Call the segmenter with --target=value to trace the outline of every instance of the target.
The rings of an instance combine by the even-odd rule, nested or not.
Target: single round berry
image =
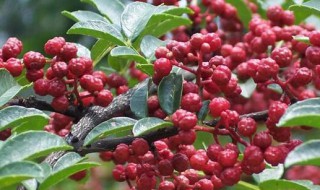
[[[49,82],[48,93],[49,94],[54,97],[58,97],[64,95],[64,94],[66,91],[66,86],[64,82],[62,80],[58,79],[54,79]]]
[[[61,56],[61,57],[64,61],[68,61],[77,56],[77,52],[78,50],[76,45],[72,43],[66,42],[61,49],[59,56]]]
[[[110,151],[103,151],[105,152],[100,152],[99,155],[100,159],[104,161],[111,161],[113,157],[113,153]]]
[[[197,33],[195,35],[194,33],[191,37],[190,41],[191,45],[194,49],[198,49],[198,51],[201,47],[201,46],[204,42],[204,38],[203,34]]]
[[[43,69],[39,69],[41,70],[27,70],[26,74],[26,78],[29,80],[27,81],[34,82],[44,77],[44,73]]]
[[[209,180],[207,179],[203,179],[199,180],[195,185],[195,188],[201,190],[212,190],[214,187],[213,183]]]
[[[306,50],[306,56],[309,62],[310,61],[312,64],[316,65],[320,64],[320,47],[316,46],[309,46]]]
[[[264,150],[265,149],[271,145],[272,141],[272,139],[269,133],[265,131],[263,131],[258,133],[254,136],[253,141],[253,143],[254,145],[259,147]]]
[[[142,174],[136,181],[137,186],[137,190],[150,190],[155,188],[157,181],[155,176],[153,175],[151,176],[146,174]]]
[[[24,53],[23,60],[24,64],[27,69],[37,70],[41,69],[45,66],[46,60],[44,56],[40,53],[38,52],[30,51],[25,54]]]
[[[284,152],[282,151],[280,147],[271,146],[267,148],[264,153],[264,157],[267,162],[273,166],[276,166],[282,162],[285,156]]]
[[[212,99],[209,105],[209,109],[212,116],[215,117],[219,117],[222,112],[230,108],[230,104],[229,101],[222,97],[220,97]]]
[[[191,145],[195,142],[196,138],[196,134],[195,130],[180,130],[178,134],[181,140],[181,144],[187,145]]]
[[[100,91],[103,90],[104,86],[102,80],[99,78],[95,77],[92,75],[85,74],[87,75],[83,75],[80,80],[80,84],[82,88],[88,90],[90,92]]]
[[[100,91],[99,91],[94,100],[95,104],[103,107],[107,107],[112,101],[113,100],[113,96],[111,92],[108,90],[104,89]]]
[[[199,90],[199,88],[195,83],[191,82],[184,82],[183,85],[183,95],[190,93],[194,93],[198,94]]]
[[[203,170],[209,159],[208,158],[206,154],[202,154],[197,152],[197,153],[192,156],[191,155],[190,161],[190,165],[193,169],[198,170]]]
[[[234,185],[240,181],[241,173],[241,169],[240,169],[237,167],[229,167],[231,168],[227,168],[221,173],[220,178],[223,184],[229,186],[230,186]]]
[[[234,166],[237,161],[238,155],[238,153],[236,151],[228,149],[221,151],[218,157],[218,160],[217,160],[219,163],[220,164],[224,167],[230,167]]]
[[[117,166],[113,169],[112,174],[114,179],[119,182],[122,182],[126,180],[125,169],[126,168],[122,165],[115,165]]]
[[[137,168],[135,163],[128,163],[125,169],[125,173],[127,178],[131,180],[135,180],[137,176]]]
[[[174,155],[171,161],[173,167],[176,171],[181,172],[182,172],[188,169],[189,167],[189,158],[184,154],[178,153]]]
[[[53,74],[53,75],[59,78],[62,78],[68,74],[68,65],[64,62],[56,62],[51,66]]]
[[[293,86],[304,86],[311,82],[312,80],[312,71],[309,69],[305,67],[301,67],[303,68],[299,68],[294,74],[290,82]]]
[[[15,58],[9,58],[4,64],[5,67],[10,73],[13,77],[17,77],[17,76],[21,75],[21,74],[23,70],[23,66],[20,60]]]
[[[114,88],[118,88],[120,86],[126,85],[128,84],[126,79],[122,76],[116,73],[110,73],[112,74],[108,75],[107,84],[110,86],[108,87]]]
[[[227,85],[228,83],[231,78],[231,72],[230,70],[227,66],[223,65],[219,65],[213,72],[212,77],[212,81],[216,83],[216,84],[220,86]]]
[[[132,143],[131,147],[134,153],[135,154],[139,156],[141,156],[145,154],[149,151],[149,145],[147,141],[141,138],[136,138],[138,139],[135,139]]]
[[[174,169],[170,161],[171,160],[165,159],[163,160],[162,160],[158,163],[158,167],[159,173],[163,176],[169,176],[173,173]]]
[[[268,111],[268,115],[271,122],[276,123],[277,123],[282,116],[285,112],[288,106],[288,105],[279,101],[276,101],[272,103],[271,104]]]
[[[128,145],[124,144],[119,144],[116,148],[114,152],[113,153],[113,157],[115,162],[119,164],[124,164],[129,159],[130,153]]]
[[[66,43],[64,38],[62,37],[54,37],[54,38],[47,41],[44,47],[45,52],[50,55],[56,55],[60,54],[60,52],[62,48],[65,44]]]
[[[169,181],[164,181],[160,182],[158,189],[159,190],[175,190],[175,186],[173,182]]]
[[[212,144],[208,147],[207,151],[207,155],[209,159],[213,161],[217,161],[220,153],[221,152],[223,151],[223,147],[220,145],[216,144]]]
[[[271,58],[274,59],[279,66],[280,67],[285,67],[289,66],[292,60],[293,55],[290,49],[286,47],[281,47],[283,48],[277,48],[273,50],[271,54]]]
[[[55,110],[59,112],[64,112],[68,109],[69,103],[69,101],[67,97],[65,96],[61,96],[59,97],[55,97],[52,101],[51,105],[54,109]]]
[[[79,181],[86,177],[87,171],[85,170],[81,171],[80,171],[70,176],[69,178],[76,181]]]
[[[257,130],[257,126],[255,120],[251,118],[241,118],[237,125],[239,127],[237,128],[239,133],[240,134],[244,136],[249,137],[253,135],[256,131]]]
[[[233,49],[232,49],[230,57],[231,57],[232,61],[239,63],[245,61],[246,59],[246,54],[245,50],[244,50],[241,48],[237,47],[233,47]]]
[[[267,10],[267,15],[268,19],[275,22],[279,22],[281,19],[284,11],[283,10],[281,7],[282,6],[276,5],[272,6],[270,6]]]
[[[91,74],[95,77],[101,79],[104,85],[108,84],[107,83],[107,79],[108,81],[107,75],[102,71],[95,71]]]
[[[310,42],[313,46],[320,46],[320,33],[319,31],[315,31],[311,33],[309,38]]]
[[[50,85],[48,80],[44,79],[38,79],[40,80],[36,80],[34,83],[33,88],[36,94],[41,95],[39,96],[44,96],[48,94],[48,90],[49,86]]]
[[[3,46],[2,49],[2,57],[5,61],[11,58],[16,58],[21,52],[23,48],[22,42],[18,39],[14,37],[10,37]]]
[[[129,89],[130,88],[126,85],[121,85],[123,86],[119,86],[116,90],[116,94],[118,95],[126,93]]]
[[[148,109],[149,112],[151,113],[155,112],[159,107],[160,109],[160,106],[158,98],[156,95],[152,95],[154,96],[150,96],[147,101]]]
[[[174,125],[179,128],[183,130],[188,130],[192,129],[196,126],[198,119],[197,121],[197,116],[193,113],[185,111],[186,110],[178,109],[172,116],[172,120]]]
[[[202,105],[202,103],[201,99],[199,95],[194,93],[188,93],[183,96],[181,102],[181,108],[188,111],[193,112],[197,112],[201,109]]]
[[[169,59],[165,58],[159,58],[161,59],[157,59],[154,63],[154,69],[157,74],[161,76],[166,76],[170,73],[172,69],[172,65]]]
[[[170,51],[165,47],[158,47],[155,52],[155,56],[157,59],[162,58],[167,58],[167,55]]]
[[[255,146],[250,146],[246,147],[244,152],[244,156],[243,160],[249,164],[251,165],[249,166],[255,166],[259,165],[263,162],[264,158],[264,157],[263,153],[259,147]]]
[[[86,69],[86,65],[84,60],[80,58],[74,58],[70,60],[68,66],[68,70],[74,75],[78,77],[80,77],[85,73]]]

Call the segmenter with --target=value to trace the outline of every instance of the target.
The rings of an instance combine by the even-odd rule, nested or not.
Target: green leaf
[[[252,94],[255,90],[257,85],[252,78],[251,78],[247,80],[243,83],[239,83],[239,85],[241,89],[242,90],[241,95],[242,96],[245,98],[250,98]]]
[[[233,186],[232,190],[260,190],[258,186],[257,188],[257,186],[247,182],[243,181],[239,181],[236,185]]]
[[[311,15],[313,15],[320,16],[320,4],[318,0],[309,0],[311,1],[307,1],[301,4],[295,4],[290,6],[289,9],[290,10],[294,12],[295,16],[295,22],[298,24],[302,22],[308,17]]]
[[[162,41],[155,37],[148,35],[146,36],[144,36],[141,42],[140,48],[142,52],[145,56],[147,58],[151,61],[155,60],[155,52],[157,48],[161,46],[165,46],[166,44],[166,42],[164,41]]]
[[[282,176],[284,172],[284,168],[283,164],[280,164],[280,165],[266,169],[262,172],[258,174],[253,174],[252,176],[257,183],[259,184],[265,181],[266,181],[274,179],[281,179]]]
[[[40,184],[39,189],[40,190],[45,190],[54,185],[67,178],[71,175],[83,170],[93,167],[101,165],[95,162],[81,162],[83,163],[71,164],[61,169],[55,172],[54,172],[50,175]]]
[[[155,131],[162,128],[173,126],[174,125],[170,122],[165,121],[161,119],[153,117],[149,117],[141,119],[140,120],[136,122],[133,128],[133,132],[134,136],[137,136],[145,134],[152,131]]]
[[[21,126],[22,125],[26,128],[30,127],[30,129],[39,129],[37,130],[43,129],[44,125],[48,123],[49,119],[49,117],[43,112],[39,110],[32,108],[27,108],[19,106],[9,106],[11,107],[7,107],[4,109],[0,110],[0,131],[6,129],[6,128],[15,127],[19,125]]]
[[[63,15],[72,20],[76,22],[80,22],[92,20],[99,20],[107,22],[110,22],[107,19],[100,15],[94,12],[90,11],[79,10],[77,11],[70,12],[68,11],[62,11],[62,15]]]
[[[236,7],[238,16],[240,20],[243,24],[245,28],[248,28],[250,20],[252,19],[252,13],[250,9],[244,1],[245,0],[227,0],[225,1]]]
[[[80,0],[83,2],[88,3],[95,7],[99,10],[99,12],[105,16],[113,23],[119,26],[121,26],[120,23],[120,18],[122,13],[124,9],[124,5],[118,0],[108,0],[108,2],[107,2],[104,0]]]
[[[120,47],[113,48],[110,53],[111,56],[114,57],[123,59],[132,60],[142,64],[148,64],[148,61],[136,51],[133,49],[129,47],[124,46],[120,46]]]
[[[131,100],[130,101],[130,108],[133,113],[139,118],[143,118],[148,116],[148,104],[147,106],[148,93],[151,82],[151,81],[148,77],[143,83],[140,88],[136,89],[132,96]]]
[[[90,50],[86,47],[78,43],[75,43],[75,45],[76,45],[78,49],[77,54],[78,57],[83,57],[90,58]]]
[[[2,107],[4,105],[15,96],[22,90],[30,86],[31,84],[24,86],[19,85],[7,70],[3,69],[0,69],[0,87],[1,85],[0,92],[0,107]]]
[[[302,36],[293,36],[293,39],[296,41],[302,42],[306,44],[311,45],[309,38],[310,37]]]
[[[149,75],[149,76],[153,76],[154,72],[154,68],[153,64],[136,64],[136,68]]]
[[[198,120],[203,121],[206,117],[208,113],[209,103],[211,102],[208,100],[206,100],[202,102],[202,106],[197,115],[198,119]]]
[[[123,131],[131,129],[133,126],[137,121],[133,119],[126,117],[114,117],[116,118],[109,119],[109,120],[102,123],[97,126],[92,130],[89,133],[86,137],[84,141],[84,146],[88,145],[94,141],[100,138],[103,138],[109,135]]]
[[[54,173],[62,170],[70,166],[80,162],[80,161],[84,161],[82,160],[86,158],[83,158],[78,154],[74,152],[69,152],[65,154],[60,158],[57,161],[54,165],[51,173]]]
[[[171,73],[171,74],[163,78],[160,83],[158,87],[158,96],[160,105],[163,110],[164,111],[168,114],[172,114],[173,113],[179,108],[181,100],[182,93],[183,77],[174,73]]]
[[[92,46],[91,51],[91,59],[93,60],[93,64],[94,66],[107,54],[111,51],[114,46],[114,44],[113,43],[103,39],[100,39]]]
[[[270,180],[262,182],[259,186],[261,190],[268,190],[272,189],[281,190],[319,190],[319,187],[313,185],[305,181],[293,181],[285,180],[281,179],[283,180]]]
[[[15,184],[27,179],[39,177],[42,177],[43,174],[42,169],[38,164],[31,162],[26,161],[23,161],[19,162],[14,162],[0,168],[0,188],[1,188]]]
[[[281,118],[277,125],[278,126],[297,126],[301,125],[315,127],[320,127],[320,98],[313,98],[301,101],[300,101],[290,106],[289,107]]]
[[[163,13],[161,14],[156,14],[152,16],[145,28],[134,42],[133,45],[136,48],[138,48],[144,36],[149,35],[156,36],[154,37],[159,37],[176,28],[183,25],[188,26],[186,25],[191,25],[192,23],[188,18],[184,18],[180,16],[177,16]]]
[[[128,38],[128,39],[133,40],[140,34],[147,24],[152,15],[154,14],[156,10],[155,6],[152,5],[147,3],[139,2],[135,2],[128,4],[125,8],[123,13],[121,16],[121,24],[123,31]]]
[[[252,0],[252,2],[256,4],[258,8],[257,11],[258,14],[264,19],[266,19],[267,18],[266,13],[266,9],[265,2],[262,0]]]
[[[119,72],[123,71],[122,70],[126,68],[126,67],[129,62],[127,59],[124,59],[117,57],[110,56],[112,55],[110,53],[108,56],[107,62],[108,60],[108,65],[113,69]]]
[[[294,150],[289,153],[285,161],[285,166],[286,168],[296,164],[303,165],[315,165],[320,166],[320,151],[319,153],[320,140],[311,140],[309,141],[304,143],[295,148]]]
[[[30,180],[26,180],[21,182],[24,187],[28,190],[37,190],[38,182],[34,179],[28,179]]]
[[[53,134],[47,132],[41,131],[29,131],[20,134],[9,139],[4,143],[0,150],[0,167],[1,167],[10,163],[27,159],[32,159],[40,157],[48,154],[55,151],[64,150],[69,150],[73,148],[67,145],[63,138]]]
[[[91,36],[97,38],[101,38],[109,41],[114,43],[118,45],[125,45],[123,36],[122,35],[120,29],[116,25],[112,24],[102,21],[93,20],[89,20],[89,21],[75,23],[67,32],[67,34],[77,34]]]

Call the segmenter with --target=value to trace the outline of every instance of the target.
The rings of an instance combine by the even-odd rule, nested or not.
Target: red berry
[[[17,77],[17,76],[21,75],[23,69],[23,65],[22,65],[20,60],[15,58],[11,58],[6,61],[4,65],[5,67],[10,73],[13,77]]]
[[[173,173],[174,169],[170,161],[171,160],[165,159],[163,160],[162,160],[158,163],[158,167],[159,173],[163,176],[169,176]]]
[[[237,127],[239,134],[240,134],[244,136],[249,137],[253,135],[256,131],[257,127],[255,120],[251,118],[242,118],[238,123],[238,129]]]
[[[240,169],[237,167],[230,167],[232,168],[227,168],[221,173],[220,178],[223,184],[229,186],[230,186],[234,185],[240,181],[241,173],[241,169]]]
[[[68,66],[68,70],[74,75],[78,77],[80,77],[84,74],[86,70],[86,66],[85,61],[81,58],[74,58],[70,60]]]
[[[55,110],[59,112],[64,112],[68,109],[69,103],[69,102],[66,96],[62,96],[58,97],[55,97],[52,101],[51,105],[54,109]]]
[[[231,78],[231,72],[229,68],[227,66],[223,65],[219,65],[213,72],[212,77],[212,81],[216,83],[217,85],[222,86],[227,85],[229,81]]]
[[[281,47],[283,48],[277,48],[273,50],[271,54],[271,58],[274,59],[279,66],[280,67],[285,67],[289,66],[292,60],[293,55],[292,54],[291,50],[286,47]]]
[[[42,78],[44,77],[44,73],[43,69],[39,69],[41,70],[27,70],[26,75],[26,79],[27,77],[28,81],[33,82],[37,81],[37,80]]]
[[[65,43],[61,49],[59,56],[61,56],[64,61],[68,61],[72,59],[73,58],[77,57],[77,52],[78,50],[76,45],[72,43],[66,42],[68,43]]]
[[[246,54],[245,50],[242,50],[244,49],[238,47],[234,47],[231,52],[230,58],[231,56],[232,61],[240,63],[241,62],[245,61],[246,59]]]
[[[120,86],[126,85],[128,84],[126,79],[122,76],[116,73],[111,73],[108,77],[107,84],[112,88],[118,88]]]
[[[270,6],[267,10],[267,15],[268,19],[275,22],[279,22],[282,18],[283,12],[284,12],[282,8],[280,7],[282,6],[276,5],[272,6]]]
[[[217,190],[221,189],[224,185],[222,183],[221,179],[219,178],[215,175],[213,175],[210,180],[211,180],[214,186],[214,189],[218,189]]]
[[[261,164],[264,160],[264,158],[263,153],[259,147],[255,146],[250,146],[246,147],[244,152],[244,156],[243,160],[249,164],[251,166],[256,166]]]
[[[113,95],[112,94],[109,90],[104,89],[100,91],[96,96],[94,101],[96,105],[103,106],[101,107],[106,107],[111,103],[113,99]]]
[[[27,69],[32,69],[37,70],[41,69],[45,66],[46,60],[44,56],[40,53],[39,52],[29,51],[23,56],[23,60],[24,64]]]
[[[122,164],[124,164],[129,159],[130,153],[128,145],[124,144],[119,144],[116,148],[114,152],[113,151],[113,155],[115,163]]]
[[[195,35],[194,33],[191,37],[190,41],[191,45],[194,49],[198,49],[198,51],[201,47],[201,46],[204,42],[204,38],[203,34],[197,33]]]
[[[138,139],[135,139],[132,143],[131,147],[134,153],[135,154],[139,156],[141,156],[145,154],[149,151],[149,145],[147,141],[141,138],[136,138]]]
[[[150,96],[147,101],[148,106],[148,110],[151,114],[152,113],[158,109],[159,107],[160,109],[160,106],[158,98],[156,95],[152,95],[154,96]]]
[[[181,108],[188,111],[193,112],[197,112],[201,109],[202,105],[201,99],[199,95],[194,93],[188,93],[183,96],[181,102]]]
[[[106,85],[107,83],[107,79],[108,81],[107,75],[102,71],[94,71],[92,74],[93,76],[98,78],[102,80],[103,84]]]
[[[165,47],[158,47],[155,52],[155,56],[157,59],[162,58],[167,58],[167,55],[170,51]]]
[[[193,113],[185,111],[186,110],[178,109],[172,116],[172,120],[175,126],[183,130],[188,130],[194,128],[197,123],[197,116]]]
[[[102,80],[99,78],[95,77],[91,75],[85,74],[87,75],[83,75],[80,80],[80,84],[82,88],[88,90],[90,92],[100,91],[103,90],[104,86]]]
[[[22,42],[18,39],[14,37],[10,37],[3,46],[2,49],[2,57],[4,60],[8,60],[10,58],[16,58],[21,52],[23,48]]]
[[[308,60],[309,61],[313,64],[316,65],[320,64],[320,47],[314,46],[309,46],[306,50],[306,56]]]
[[[188,169],[189,167],[189,158],[184,154],[178,153],[174,155],[171,161],[173,167],[176,171],[181,172],[182,172]]]
[[[199,90],[198,86],[194,83],[192,82],[184,82],[183,85],[183,95],[190,93],[194,93],[198,94]]]
[[[197,153],[192,156],[191,155],[190,161],[190,165],[193,169],[198,170],[203,170],[209,159],[208,158],[206,154],[202,154],[197,152]]]
[[[131,180],[135,180],[137,176],[137,168],[135,163],[128,163],[125,169],[125,171],[127,178]]]
[[[35,93],[39,95],[44,96],[48,94],[49,85],[50,85],[48,80],[44,79],[40,79],[35,81],[33,86]]]
[[[66,87],[65,83],[62,80],[56,79],[49,81],[48,94],[50,94],[50,95],[55,97],[59,97],[63,95],[66,91]]]
[[[286,12],[285,10],[282,14],[282,16],[281,20],[284,25],[289,25],[287,26],[293,25],[295,20],[295,16],[293,12],[291,11],[286,10]]]
[[[254,145],[259,147],[264,150],[265,149],[271,145],[272,141],[272,139],[268,132],[264,131],[258,133],[254,136],[253,141],[253,143]]]
[[[65,44],[66,43],[64,38],[62,37],[54,37],[54,38],[47,41],[44,47],[45,52],[50,55],[56,55],[60,54],[60,52],[62,48]]]
[[[230,167],[234,166],[237,161],[238,155],[238,153],[236,151],[228,149],[226,149],[219,153],[218,160],[217,160],[219,163],[220,164],[224,167]]]
[[[136,181],[137,186],[137,190],[151,190],[155,188],[157,181],[156,182],[156,177],[154,176],[150,176],[146,174],[142,174]]]
[[[267,148],[264,153],[264,157],[267,162],[273,166],[277,166],[278,164],[282,163],[286,155],[285,154],[281,149],[280,147],[271,146]]]
[[[175,187],[174,183],[173,183],[170,181],[163,181],[161,182],[160,183],[158,189],[159,190],[175,190]]]
[[[276,101],[272,103],[271,104],[268,111],[268,115],[271,122],[276,123],[278,122],[281,117],[285,112],[288,106],[288,105],[279,101]]]
[[[262,42],[263,44],[268,46],[271,45],[273,46],[275,43],[277,39],[277,37],[275,33],[270,29],[267,30],[263,32],[262,32],[261,36]]]
[[[223,147],[217,144],[212,144],[208,147],[207,152],[207,156],[208,156],[210,160],[215,161],[217,161],[220,153],[221,152],[223,151]]]
[[[319,31],[315,31],[311,33],[309,38],[310,42],[313,46],[320,46],[320,33]]]
[[[215,117],[219,117],[222,112],[230,108],[230,104],[229,101],[222,97],[220,97],[212,99],[209,105],[209,109],[212,116]]]
[[[214,186],[210,180],[206,179],[202,179],[200,180],[195,184],[195,188],[201,190],[211,190],[215,187]]]
[[[309,69],[305,67],[301,67],[303,68],[299,68],[294,74],[290,82],[293,86],[302,86],[306,85],[312,81],[312,71]]]
[[[73,180],[78,181],[79,181],[86,177],[87,171],[85,170],[78,172],[70,176],[69,178]]]
[[[110,151],[103,151],[105,152],[100,152],[99,155],[100,159],[104,161],[111,161],[113,157],[113,153]]]
[[[195,142],[196,138],[196,134],[195,130],[180,130],[178,134],[181,139],[181,144],[187,145],[191,145]]]
[[[117,166],[113,169],[112,174],[114,179],[119,182],[122,182],[126,180],[125,169],[126,168],[122,165],[115,165]]]
[[[170,73],[172,69],[172,65],[169,59],[165,58],[159,58],[161,59],[157,59],[154,63],[154,69],[157,74],[163,77],[164,76],[166,76]]]
[[[51,66],[53,74],[53,75],[59,78],[62,78],[68,74],[68,65],[64,62],[56,62]]]
[[[116,94],[118,95],[126,93],[129,89],[130,88],[126,85],[121,85],[123,86],[119,86],[116,90]]]

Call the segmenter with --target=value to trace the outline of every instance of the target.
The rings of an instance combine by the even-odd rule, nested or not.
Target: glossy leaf
[[[320,127],[320,98],[312,98],[310,99],[304,100],[296,103],[290,106],[289,107],[281,118],[277,125],[278,126],[297,126],[301,125],[315,127]]]
[[[275,167],[268,168],[262,171],[261,173],[257,174],[253,174],[252,176],[257,183],[259,184],[265,181],[271,180],[274,179],[281,179],[282,176],[284,172],[284,168],[283,164],[281,164]]]
[[[297,190],[319,190],[319,185],[318,187],[309,182],[309,183],[305,181],[293,181],[285,180],[281,179],[283,180],[271,180],[265,181],[258,185],[261,190],[268,190],[272,189],[281,190],[290,190],[288,189]]]
[[[73,25],[67,32],[67,34],[77,34],[91,36],[97,38],[101,38],[109,41],[114,43],[118,45],[125,45],[124,40],[124,39],[121,33],[120,28],[113,24],[108,23],[103,21],[91,20],[83,22],[79,22]]]
[[[110,56],[112,55],[110,53],[108,56],[107,62],[108,60],[108,65],[113,69],[119,72],[120,72],[124,69],[125,69],[127,65],[129,62],[129,60],[117,57]]]
[[[39,110],[32,108],[27,108],[19,106],[10,106],[0,110],[0,131],[6,129],[6,128],[15,127],[19,125],[21,126],[22,125],[28,128],[28,126],[33,129],[39,129],[37,130],[43,129],[44,125],[48,123],[50,117],[43,112]]]
[[[226,2],[227,2],[234,6],[237,10],[238,17],[245,27],[246,28],[248,28],[250,20],[252,19],[252,13],[250,9],[244,1],[245,0],[226,0]]]
[[[247,80],[243,83],[239,83],[239,85],[241,89],[242,90],[241,95],[242,96],[245,98],[250,98],[252,94],[255,90],[257,85],[253,80],[252,78],[251,78]]]
[[[149,76],[153,76],[154,72],[154,69],[153,64],[136,64],[136,68],[149,75]]]
[[[305,19],[311,15],[313,15],[320,16],[320,4],[318,0],[309,0],[311,1],[307,1],[301,4],[295,4],[290,6],[289,9],[290,10],[294,12],[295,16],[295,22],[298,24],[305,20]]]
[[[90,50],[86,47],[80,44],[76,43],[74,44],[76,45],[78,49],[77,54],[78,57],[83,57],[90,58]]]
[[[302,42],[306,44],[311,45],[309,38],[310,37],[302,36],[293,36],[293,39],[296,41]]]
[[[123,59],[132,60],[142,64],[148,64],[148,61],[146,59],[133,49],[129,47],[121,46],[119,47],[113,48],[110,53],[111,56]]]
[[[139,118],[143,118],[148,116],[148,107],[147,103],[148,97],[148,93],[150,85],[150,80],[148,77],[143,83],[140,88],[136,89],[132,96],[131,100],[130,101],[130,108],[133,113]]]
[[[252,184],[244,181],[239,181],[237,184],[232,187],[232,190],[260,190],[258,186]],[[230,188],[226,189],[229,190],[229,189]]]
[[[54,173],[58,171],[60,171],[69,166],[77,163],[81,161],[86,158],[83,158],[78,154],[74,152],[68,152],[58,159],[56,163],[54,165],[52,169],[52,173]]]
[[[107,2],[104,0],[82,0],[80,1],[88,3],[90,4],[98,9],[100,13],[107,17],[111,22],[119,26],[120,26],[120,18],[122,13],[124,9],[124,5],[118,0],[108,0],[108,2]]]
[[[208,113],[209,105],[210,101],[208,100],[206,100],[202,102],[202,106],[197,115],[198,119],[198,120],[203,121],[206,117]]]
[[[152,131],[155,131],[162,128],[173,126],[174,125],[170,122],[165,121],[161,119],[154,117],[149,117],[141,119],[140,120],[136,122],[133,128],[133,132],[134,136],[137,136],[145,134]]]
[[[92,20],[99,20],[107,22],[109,22],[106,18],[94,12],[90,11],[79,10],[77,11],[70,12],[68,11],[62,11],[62,15],[63,15],[76,22],[80,22]]]
[[[320,151],[319,153],[320,140],[311,140],[309,141],[304,143],[295,148],[294,150],[289,153],[285,161],[285,167],[289,167],[293,165],[299,164],[300,165],[315,165],[320,166]]]
[[[140,48],[142,52],[145,56],[146,57],[150,60],[155,60],[155,51],[158,47],[167,45],[165,41],[162,41],[155,37],[148,35],[144,37],[141,42]]]
[[[1,189],[7,186],[8,186],[19,183],[20,182],[27,179],[39,177],[42,177],[43,174],[42,169],[38,164],[31,162],[26,161],[22,161],[20,162],[14,162],[0,168],[0,187]]]
[[[100,138],[103,138],[109,135],[120,132],[122,131],[131,129],[133,126],[137,121],[133,119],[126,117],[114,117],[116,118],[109,119],[109,120],[102,123],[97,126],[92,130],[89,133],[86,137],[84,141],[84,146],[88,145],[94,141]]]
[[[15,96],[22,90],[30,86],[31,84],[30,85],[22,86],[18,84],[8,71],[4,69],[0,69],[0,80],[1,78],[0,84],[1,88],[0,89],[0,107],[2,107],[4,105]]]
[[[91,51],[91,59],[93,60],[93,64],[94,66],[105,56],[111,51],[114,46],[114,44],[113,43],[103,39],[100,39],[92,46]]]
[[[1,167],[10,163],[27,159],[32,159],[40,157],[48,154],[55,151],[72,149],[72,147],[68,145],[62,138],[56,135],[47,132],[41,131],[29,131],[20,134],[9,139],[5,141],[0,150],[0,167]]]
[[[54,185],[74,174],[80,171],[84,170],[97,166],[101,165],[95,162],[83,162],[81,163],[71,164],[68,166],[64,167],[64,168],[54,172],[50,175],[40,184],[39,189],[40,190],[45,190]]]
[[[173,113],[179,108],[181,100],[182,93],[183,77],[174,73],[172,73],[162,79],[158,87],[158,96],[160,105],[163,110],[164,111],[168,114],[172,114]]]

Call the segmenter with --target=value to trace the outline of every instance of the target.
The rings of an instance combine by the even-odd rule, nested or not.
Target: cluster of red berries
[[[51,113],[50,115],[49,124],[44,127],[44,131],[45,130],[51,133],[56,134],[62,137],[65,137],[70,131],[71,127],[73,124],[73,119],[69,117],[62,114],[56,113]]]
[[[313,182],[314,184],[319,185],[320,183],[320,177],[319,179],[320,172],[320,168],[316,166],[308,165],[306,166],[294,166],[287,170],[285,177],[290,180],[309,180]]]

